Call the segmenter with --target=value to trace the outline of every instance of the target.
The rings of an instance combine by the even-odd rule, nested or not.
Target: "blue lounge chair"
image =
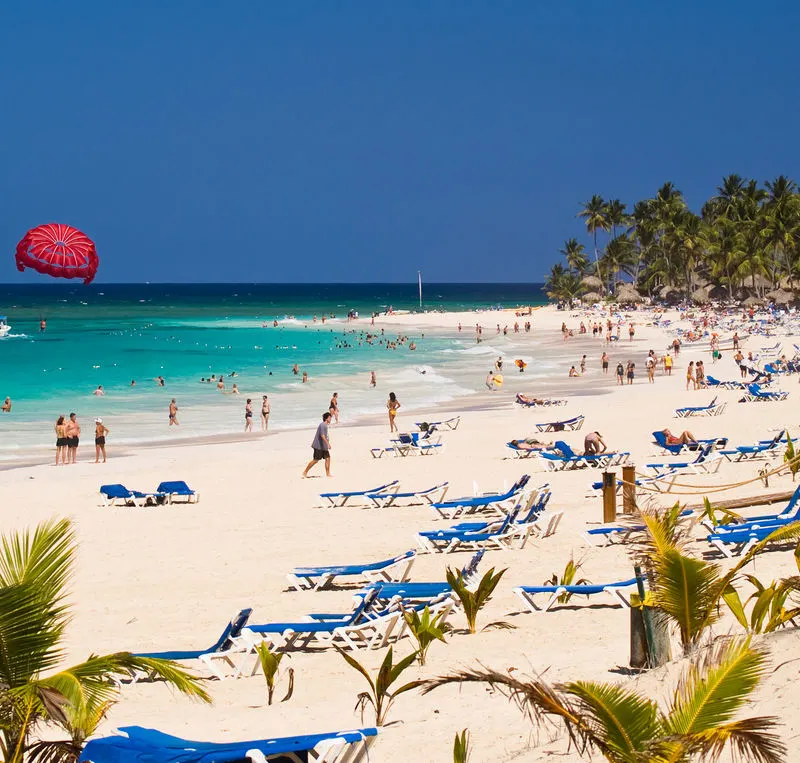
[[[702,439],[695,442],[686,444],[682,443],[669,443],[666,436],[663,431],[654,431],[652,434],[657,445],[663,450],[668,452],[673,455],[678,455],[685,450],[690,451],[695,451],[705,446],[709,446],[713,449],[719,449],[723,448],[727,445],[728,439],[723,437],[717,438]]]
[[[721,455],[725,457],[730,461],[757,460],[757,459],[766,458],[779,454],[779,449],[782,443],[788,438],[788,434],[783,430],[770,440],[761,441],[757,444],[752,446],[738,446],[734,449],[721,451]]]
[[[770,527],[774,528],[800,520],[800,485],[795,491],[785,507],[780,512],[746,518],[739,522],[730,522],[713,526],[708,519],[704,519],[700,522],[714,534],[718,534]]]
[[[199,502],[200,498],[199,492],[192,489],[183,481],[167,481],[159,484],[156,492],[166,495],[169,503],[174,503],[176,498],[184,498],[186,503],[195,503]]]
[[[536,424],[537,431],[542,432],[567,431],[576,431],[581,429],[585,418],[583,415],[579,415],[570,419],[560,421]]]
[[[775,392],[762,390],[759,384],[752,383],[747,386],[747,393],[741,398],[739,402],[773,402],[786,400],[788,397],[788,392],[784,391]]]
[[[79,759],[81,763],[173,763],[262,763],[272,760],[313,760],[319,763],[335,763],[349,745],[347,763],[355,763],[363,758],[370,743],[377,733],[377,729],[373,728],[300,736],[221,743],[200,742],[181,739],[155,730],[132,726],[118,729],[122,734],[90,740],[83,749]]]
[[[391,440],[389,446],[382,448],[372,448],[371,453],[374,458],[381,458],[384,454],[389,453],[402,457],[413,455],[433,455],[439,452],[443,445],[438,434],[435,439],[430,436],[433,430],[428,430],[423,437],[418,433],[401,433],[397,439]]]
[[[105,506],[123,505],[124,506],[137,506],[156,505],[164,503],[166,499],[166,495],[159,493],[144,493],[137,491],[130,490],[123,485],[118,483],[114,484],[102,485],[99,491],[103,499]]]
[[[371,493],[366,496],[375,507],[382,508],[398,505],[409,506],[423,504],[431,505],[443,501],[447,493],[449,486],[449,482],[443,482],[424,490],[401,492]]]
[[[412,549],[394,558],[372,563],[337,566],[299,567],[287,575],[290,589],[306,589],[319,591],[331,586],[338,577],[355,578],[359,581],[371,582],[382,579],[386,581],[407,581],[416,556],[416,551]]]
[[[369,503],[369,496],[372,494],[383,494],[396,492],[400,486],[399,479],[370,489],[345,492],[330,492],[320,494],[320,498],[327,500],[332,507],[342,507],[352,499],[364,499],[364,502]]]
[[[492,548],[504,550],[515,545],[522,549],[531,535],[535,534],[544,539],[555,532],[564,512],[558,512],[553,514],[528,516],[529,522],[517,521],[522,507],[518,506],[501,521],[477,527],[450,528],[436,531],[424,531],[417,534],[417,541],[423,551],[450,553],[459,550],[475,550],[483,548]]]
[[[349,613],[308,616],[309,620],[292,622],[277,622],[247,626],[242,632],[242,639],[251,653],[259,643],[266,639],[276,648],[284,650],[309,647],[313,642],[325,647],[340,641],[345,647],[355,650],[362,646],[377,648],[385,645],[391,636],[401,613],[394,611],[387,614],[375,610],[377,592],[369,589],[365,594],[357,597],[357,606]]]
[[[438,502],[431,504],[431,508],[444,518],[453,518],[463,513],[469,513],[490,508],[502,510],[504,506],[514,504],[518,496],[526,487],[530,480],[530,475],[524,474],[511,488],[503,493],[492,493],[481,495],[454,499],[444,502]]]
[[[369,587],[378,591],[377,596],[379,600],[391,600],[398,597],[406,601],[411,601],[415,602],[429,600],[451,593],[452,589],[449,583],[444,582],[410,582],[388,583],[380,582],[374,583]],[[480,549],[461,570],[462,578],[468,586],[477,576],[477,569],[486,551]]]
[[[717,396],[708,405],[704,406],[684,407],[676,409],[675,414],[679,418],[698,416],[716,416],[723,413],[726,405],[726,402],[717,403]]]
[[[555,585],[533,586],[519,586],[512,589],[515,594],[525,603],[531,612],[547,612],[557,603],[560,596],[566,593],[589,596],[600,594],[610,594],[615,604],[630,607],[630,602],[624,591],[637,585],[636,577],[629,580],[606,584]],[[549,596],[545,606],[540,606],[536,603],[535,596],[544,594]]]
[[[763,540],[778,529],[798,524],[797,520],[775,525],[767,524],[763,526],[753,526],[721,533],[717,532],[708,535],[706,539],[710,544],[716,548],[725,556],[730,558],[739,555],[743,555],[754,545]],[[796,545],[796,538],[793,542]]]
[[[718,387],[722,389],[733,390],[746,388],[746,382],[740,381],[721,381],[712,376],[708,375],[707,374],[706,379],[709,387]]]
[[[620,465],[626,462],[629,456],[629,452],[608,452],[600,454],[582,455],[575,453],[565,441],[556,441],[554,445],[554,452],[542,451],[538,453],[539,459],[546,471],[560,471],[581,468],[607,468]]]
[[[681,462],[657,462],[645,464],[647,468],[651,469],[658,474],[666,472],[673,472],[678,471],[697,474],[701,473],[711,473],[717,471],[723,459],[717,454],[712,454],[713,445],[705,445],[698,452],[694,460]]]
[[[643,531],[645,528],[645,524],[608,524],[585,530],[582,534],[585,540],[591,545],[609,545],[615,543],[623,543],[634,533]],[[694,511],[690,509],[684,509],[679,516],[682,518],[687,518],[694,515]]]
[[[534,398],[524,399],[528,396],[523,397],[521,393],[516,393],[515,402],[525,407],[546,407],[566,405],[567,400],[563,399],[551,399]]]
[[[232,670],[234,675],[238,675],[238,669],[230,654],[240,650],[234,641],[240,636],[252,613],[252,608],[246,608],[239,611],[226,626],[219,638],[214,644],[206,649],[142,653],[134,654],[138,657],[152,658],[176,661],[198,660],[204,664],[214,676],[222,680],[225,676],[213,662],[218,659],[224,661]],[[135,681],[138,676],[134,676]]]
[[[460,415],[449,419],[432,422],[416,422],[415,425],[423,431],[429,431],[431,427],[441,429],[456,430],[460,422]]]
[[[519,524],[527,524],[536,520],[544,511],[551,497],[551,492],[546,485],[526,496],[521,494],[517,507],[517,512],[526,512],[515,521]],[[431,531],[422,534],[434,534],[440,537],[447,534],[456,535],[469,531],[476,532],[489,532],[500,526],[505,519],[505,512],[501,517],[488,521],[482,521],[460,522],[446,529]]]

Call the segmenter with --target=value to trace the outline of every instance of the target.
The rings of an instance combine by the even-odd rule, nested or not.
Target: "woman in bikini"
[[[264,432],[268,432],[268,424],[270,412],[270,406],[267,395],[263,395],[261,413],[261,419],[262,425],[261,427]]]
[[[62,465],[67,463],[67,453],[68,441],[66,435],[65,415],[59,416],[55,425],[56,441],[56,465],[59,465],[59,457],[61,460]]]
[[[248,432],[252,431],[252,422],[253,414],[252,405],[252,401],[249,397],[246,401],[245,412],[245,427],[244,431]]]
[[[394,432],[398,431],[396,424],[396,419],[397,411],[401,406],[394,392],[390,392],[387,404],[390,428],[390,432]]]
[[[105,452],[106,437],[109,433],[109,429],[105,427],[101,418],[95,418],[95,436],[96,458],[95,463],[99,463],[100,457],[102,454],[103,463],[106,463],[106,450]]]

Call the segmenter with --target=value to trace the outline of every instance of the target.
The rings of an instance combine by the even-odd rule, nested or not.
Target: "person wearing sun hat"
[[[106,463],[106,452],[105,447],[106,441],[106,437],[109,433],[108,429],[103,423],[102,418],[95,418],[95,436],[96,458],[95,463],[99,463],[101,454],[102,456],[103,463]]]

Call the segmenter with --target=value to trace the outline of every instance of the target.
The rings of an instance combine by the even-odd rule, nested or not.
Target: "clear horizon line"
[[[311,282],[297,281],[157,281],[95,281],[89,286],[116,286],[120,285],[159,286],[223,285],[240,286],[257,286],[264,285],[287,286],[319,286],[324,285],[339,286],[410,285],[417,286],[417,280],[409,282],[401,281],[328,281]],[[544,281],[521,282],[517,281],[427,281],[427,285],[463,285],[474,286],[478,285],[495,286],[537,286],[544,285]],[[50,287],[54,286],[77,287],[85,285],[76,279],[71,281],[66,279],[62,281],[55,281],[51,283],[15,282],[0,282],[0,286],[39,286]]]

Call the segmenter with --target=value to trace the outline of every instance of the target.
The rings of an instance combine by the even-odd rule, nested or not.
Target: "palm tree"
[[[800,239],[800,198],[797,193],[797,184],[782,175],[771,182],[766,182],[767,196],[764,206],[765,218],[762,233],[766,244],[772,251],[772,260],[770,266],[770,273],[773,286],[777,285],[778,275],[781,270],[790,271],[789,254],[794,252]]]
[[[101,656],[92,654],[85,662],[69,667],[60,667],[64,656],[64,635],[71,616],[66,592],[74,566],[76,546],[73,530],[68,519],[48,521],[29,531],[10,533],[0,538],[0,758],[7,763],[20,763],[30,752],[49,760],[70,760],[81,742],[92,732],[109,705],[117,699],[118,691],[114,677],[128,675],[137,670],[162,678],[183,694],[204,701],[211,701],[195,678],[172,662],[140,657],[124,652]],[[40,724],[56,723],[69,729],[72,743],[31,742],[32,731]]]
[[[598,268],[599,264],[599,259],[597,241],[597,232],[602,231],[607,232],[609,228],[607,217],[607,207],[602,197],[598,195],[594,195],[589,201],[584,203],[582,211],[577,215],[584,220],[586,226],[587,232],[593,235],[595,267]]]
[[[739,286],[746,272],[746,261],[745,240],[743,235],[736,224],[721,217],[710,229],[707,249],[710,259],[711,273],[723,285],[728,289],[729,299],[733,300],[734,289]]]
[[[606,224],[611,228],[612,234],[612,240],[616,239],[617,235],[616,231],[617,227],[626,227],[630,219],[626,213],[626,205],[618,199],[613,199],[608,202],[606,206]]]
[[[565,242],[564,248],[558,251],[565,256],[569,270],[577,275],[581,278],[584,276],[589,263],[585,251],[585,247],[578,242],[576,238],[570,238]]]
[[[545,284],[545,291],[549,298],[567,302],[571,305],[574,300],[579,296],[582,290],[581,279],[575,274],[568,271],[560,263],[553,266]]]
[[[663,708],[647,695],[613,684],[585,681],[550,684],[537,677],[526,681],[507,673],[484,668],[464,670],[424,682],[423,694],[449,684],[478,683],[488,685],[511,699],[537,725],[550,721],[560,722],[567,732],[570,747],[574,745],[580,756],[587,759],[595,752],[614,763],[680,763],[691,760],[716,761],[726,748],[743,760],[761,763],[777,763],[786,759],[787,749],[774,731],[779,721],[774,717],[736,718],[748,706],[752,694],[767,671],[767,657],[764,651],[751,647],[748,640],[723,642],[694,663],[683,673],[669,702]]]
[[[636,263],[636,254],[634,246],[627,234],[623,234],[611,240],[607,245],[600,263],[601,269],[609,279],[609,291],[613,292],[615,284],[621,272],[632,274]]]
[[[677,504],[671,508],[660,512],[642,514],[643,530],[635,539],[634,553],[639,563],[646,569],[649,582],[648,604],[659,610],[677,627],[684,653],[688,654],[698,646],[722,614],[721,605],[731,594],[742,570],[769,544],[773,542],[795,540],[800,536],[800,522],[795,522],[777,529],[750,549],[730,568],[723,571],[716,563],[690,556],[686,553],[687,537],[686,528],[681,523],[681,506]]]

